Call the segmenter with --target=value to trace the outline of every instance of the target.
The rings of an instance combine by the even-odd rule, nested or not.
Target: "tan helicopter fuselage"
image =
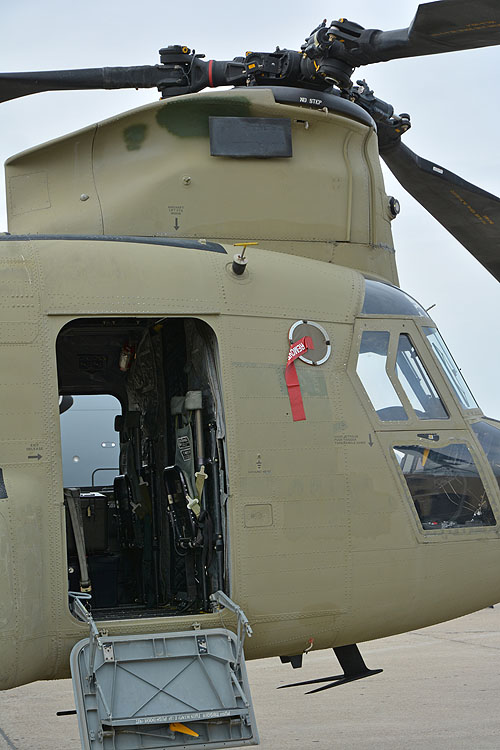
[[[463,444],[473,457],[494,516],[500,520],[500,493],[495,474],[471,425],[482,419],[479,408],[463,408],[430,345],[424,330],[434,325],[424,314],[362,313],[367,277],[397,284],[388,200],[383,187],[374,128],[361,117],[276,102],[270,89],[192,95],[148,106],[15,157],[6,165],[10,235],[0,240],[0,470],[0,686],[4,689],[39,679],[67,677],[69,651],[88,629],[71,614],[68,604],[67,530],[63,497],[59,395],[71,386],[71,365],[61,365],[64,342],[81,341],[79,352],[87,364],[93,335],[135,320],[157,332],[172,321],[201,321],[217,341],[219,386],[224,406],[227,495],[224,499],[225,589],[247,614],[255,635],[245,643],[246,658],[299,654],[308,649],[349,644],[421,627],[478,609],[500,599],[500,524],[423,528],[393,446],[442,447]],[[388,372],[402,334],[410,337],[447,413],[446,419],[422,418],[396,383],[408,419],[380,420],[356,370],[361,339],[366,330],[389,334]],[[294,156],[288,158],[237,158],[209,155],[208,117],[290,118]],[[296,363],[306,419],[293,422],[285,378],[290,326],[301,319],[321,324],[331,343],[331,356],[320,366]],[[161,632],[220,625],[221,615],[212,612],[148,616],[143,616],[96,618],[109,634]],[[246,250],[248,264],[242,275],[233,273],[234,242],[258,242]],[[80,392],[96,392],[100,373],[90,372],[79,381]],[[122,241],[111,236],[143,237],[142,241]],[[163,236],[164,245],[147,241]]]

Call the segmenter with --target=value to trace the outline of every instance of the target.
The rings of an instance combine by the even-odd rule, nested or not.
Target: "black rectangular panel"
[[[291,120],[286,118],[209,117],[211,155],[242,158],[292,158]]]

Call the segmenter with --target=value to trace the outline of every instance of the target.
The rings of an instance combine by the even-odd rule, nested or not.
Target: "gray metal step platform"
[[[166,750],[172,748],[217,748],[259,744],[243,654],[244,623],[239,619],[238,635],[224,628],[186,631],[171,633],[109,637],[100,635],[90,615],[78,600],[73,610],[90,624],[91,636],[76,644],[71,654],[71,668],[82,746],[86,750]]]

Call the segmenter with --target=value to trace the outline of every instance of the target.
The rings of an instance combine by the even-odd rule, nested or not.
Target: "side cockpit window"
[[[426,337],[431,349],[462,408],[468,410],[479,408],[460,371],[446,345],[437,329],[431,325],[422,325],[426,323],[432,323],[426,310],[413,298],[398,287],[387,282],[373,279],[365,278],[365,291],[361,316],[380,316],[411,317],[418,320],[418,324],[420,329]],[[422,403],[418,407],[413,398],[413,394],[407,394],[416,412],[422,411]],[[447,414],[436,414],[432,418],[446,418]],[[425,399],[429,405],[429,400]]]
[[[423,528],[429,530],[459,528],[469,528],[497,525],[483,484],[469,449],[465,444],[457,443],[440,448],[435,447],[429,448],[419,445],[397,445],[393,450],[410,492],[419,518]]]
[[[384,422],[391,421],[406,421],[412,417],[422,420],[439,419],[448,419],[448,414],[424,364],[408,334],[404,333],[393,333],[394,339],[393,348],[397,349],[391,360],[389,353],[391,335],[389,331],[370,331],[362,332],[360,348],[356,371],[379,419]]]
[[[356,371],[381,421],[407,420],[408,417],[394,386],[387,372],[387,360],[390,335],[388,331],[363,331]]]

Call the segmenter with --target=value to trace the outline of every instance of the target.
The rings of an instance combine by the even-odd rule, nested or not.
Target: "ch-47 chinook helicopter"
[[[298,51],[250,52],[231,61],[206,60],[185,46],[164,47],[159,66],[1,74],[0,101],[49,90],[158,87],[163,99],[11,158],[6,165],[9,234],[0,236],[1,457],[0,478],[0,686],[5,689],[39,679],[66,677],[71,666],[84,748],[224,747],[258,743],[243,659],[243,638],[247,658],[276,656],[298,668],[306,651],[333,647],[345,673],[316,689],[371,675],[355,644],[463,615],[500,599],[500,424],[483,416],[428,313],[399,287],[390,227],[399,205],[384,190],[378,152],[403,185],[498,279],[500,200],[408,150],[399,139],[411,122],[374,96],[367,83],[351,81],[355,68],[380,61],[500,44],[500,6],[494,1],[443,0],[420,5],[409,28],[392,31],[366,29],[346,19],[318,25]]]

